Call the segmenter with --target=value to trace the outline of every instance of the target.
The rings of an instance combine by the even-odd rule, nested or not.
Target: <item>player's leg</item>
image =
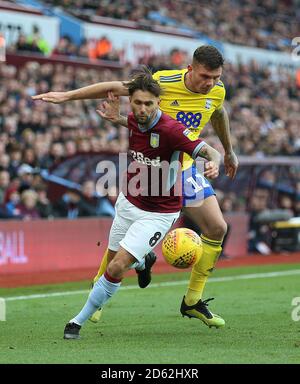
[[[120,247],[120,249],[110,262],[106,271],[95,284],[90,294],[87,302],[79,314],[67,324],[64,333],[64,337],[72,339],[79,338],[79,331],[82,325],[98,308],[103,306],[106,302],[116,291],[119,287],[124,274],[130,267],[135,268],[137,264],[141,264],[146,255],[150,253],[155,246],[162,240],[172,225],[179,218],[179,212],[167,214],[154,213],[141,210],[130,203],[124,198],[127,202],[122,201],[124,209],[122,210],[122,214],[130,214],[136,220],[129,225],[127,224],[127,230],[125,235],[121,241],[119,239],[120,234],[123,233],[125,225],[121,229],[118,220],[114,222],[110,232],[109,249],[113,251],[116,247]]]
[[[153,248],[162,241],[162,240],[171,227],[178,218],[180,213],[179,212],[173,213],[156,213],[143,211],[136,207],[134,208],[140,212],[140,217],[131,225],[124,238],[120,242],[120,246],[121,246],[132,254],[139,261],[138,266],[135,263],[131,268],[136,268],[140,265],[142,265],[147,256],[153,252]]]
[[[144,211],[134,206],[134,213],[137,220],[131,225],[124,238],[120,241],[120,245],[134,256],[139,262],[131,267],[137,269],[145,263],[148,270],[148,277],[151,281],[151,267],[153,264],[149,258],[153,252],[153,248],[163,239],[171,227],[179,217],[180,212],[172,213],[160,213]],[[154,256],[156,260],[155,254]]]
[[[153,251],[151,251],[147,256],[144,263],[140,265],[136,268],[136,270],[138,277],[138,283],[140,287],[141,288],[145,288],[150,284],[151,280],[151,276],[150,274],[151,268],[155,262],[157,257]],[[102,258],[100,266],[96,276],[93,278],[92,287],[96,281],[100,278],[106,269],[108,262],[108,250],[107,248]],[[100,316],[98,319],[98,316],[94,316],[90,320],[95,322],[99,322]]]
[[[146,254],[145,262],[140,264],[135,270],[138,276],[138,283],[140,288],[146,288],[150,284],[151,280],[151,269],[157,258],[155,253],[152,250],[147,256]],[[105,271],[108,263],[108,250],[107,248],[102,258],[100,266],[96,276],[95,276],[91,285],[92,287]],[[96,323],[100,320],[101,314],[101,310],[98,310],[90,319],[91,321]]]
[[[143,280],[149,283],[151,280],[151,268],[157,258],[153,252],[154,244],[153,246],[149,245],[149,235],[153,242],[154,233],[159,231],[154,229],[163,226],[164,234],[161,239],[169,229],[174,221],[178,218],[179,213],[162,215],[157,213],[146,212],[139,209],[132,204],[125,198],[121,193],[115,205],[116,213],[110,232],[109,239],[109,249],[117,251],[120,245],[135,256],[142,255],[138,263],[134,264],[134,268],[139,269]],[[91,317],[90,320],[95,323],[99,321],[102,312],[102,308],[98,308]],[[151,237],[148,233],[145,228],[148,228],[149,223],[150,227]],[[155,226],[157,221],[163,223]],[[141,237],[140,233],[143,233],[143,238]],[[140,279],[139,275],[139,282],[141,287]],[[135,247],[131,246],[135,243]],[[126,240],[124,238],[126,233]]]
[[[201,238],[203,245],[203,253],[201,258],[197,264],[193,266],[187,292],[182,302],[181,309],[181,314],[193,317],[198,317],[208,325],[219,327],[225,324],[224,320],[218,316],[210,312],[207,308],[207,302],[202,300],[202,295],[208,278],[211,274],[218,259],[222,251],[222,243],[224,235],[226,234],[227,226],[212,188],[209,182],[201,175],[193,170],[193,177],[198,189],[192,205],[188,200],[184,199],[185,203],[184,212],[201,230]]]
[[[86,321],[95,311],[97,308],[102,307],[116,293],[120,286],[125,273],[136,260],[130,253],[121,247],[117,253],[110,250],[110,256],[114,257],[109,263],[106,271],[94,285],[93,289],[90,293],[86,303],[78,314],[67,323],[64,332],[64,339],[76,339],[80,338],[79,333],[81,327]]]
[[[210,196],[205,199],[201,205],[192,207],[185,207],[184,212],[190,219],[194,221],[201,230],[201,238],[203,245],[203,253],[201,258],[195,267],[192,271],[192,275],[195,271],[198,277],[195,279],[195,284],[190,284],[191,286],[186,296],[186,303],[190,305],[194,304],[201,298],[207,278],[211,273],[215,265],[222,250],[222,243],[227,227],[215,196]]]
[[[103,256],[101,260],[101,263],[96,276],[95,276],[91,285],[91,289],[92,289],[94,285],[104,273],[107,267],[108,261],[108,255],[109,251],[108,247],[105,251]],[[99,322],[100,319],[102,314],[102,308],[99,308],[99,309],[95,311],[95,313],[91,316],[89,320],[95,323]]]
[[[97,273],[93,280],[92,286],[101,276],[102,276],[105,271],[107,267],[108,261],[107,259],[108,249],[106,249],[101,260],[101,263]]]
[[[105,261],[103,257],[103,259],[98,273],[92,284],[92,288],[94,285],[104,273],[107,265],[113,257],[113,252],[118,251],[119,247],[119,242],[122,240],[131,224],[133,223],[134,217],[132,213],[128,212],[127,201],[123,194],[120,194],[116,202],[115,207],[115,216],[110,230],[108,250],[105,253]],[[89,320],[95,323],[99,322],[102,314],[102,308],[98,308],[92,315]]]
[[[91,291],[95,284],[104,273],[109,263],[113,258],[115,254],[116,253],[112,251],[107,248],[105,252],[104,256],[102,260],[100,268],[97,275],[94,279],[92,284]],[[99,322],[102,315],[102,308],[100,307],[95,311],[89,319],[91,322],[95,323]]]
[[[151,280],[151,269],[157,258],[155,253],[152,251],[145,256],[144,262],[139,263],[135,269],[138,276],[138,283],[140,288],[146,288],[150,284]],[[101,263],[97,276],[93,279],[92,288],[99,279],[103,274],[107,265],[111,259],[110,253],[110,249],[107,249]],[[90,318],[89,320],[94,323],[99,322],[102,314],[102,308],[98,308]]]

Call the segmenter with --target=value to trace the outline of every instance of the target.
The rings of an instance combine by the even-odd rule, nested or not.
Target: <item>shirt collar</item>
[[[145,127],[145,126],[138,124],[138,127],[141,132],[148,132],[146,131],[150,130],[157,124],[161,117],[162,113],[162,111],[158,109],[157,112],[156,116],[155,117],[150,125]]]

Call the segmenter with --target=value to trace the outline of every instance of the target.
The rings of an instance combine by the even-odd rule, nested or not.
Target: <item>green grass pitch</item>
[[[300,264],[281,265],[223,269],[215,270],[212,281],[207,284],[204,298],[215,297],[210,306],[211,310],[223,316],[227,325],[222,329],[210,329],[197,319],[182,318],[179,312],[180,303],[185,292],[188,273],[178,273],[163,275],[154,275],[151,286],[143,290],[136,287],[136,278],[125,279],[124,286],[106,306],[100,323],[95,324],[87,322],[81,331],[81,340],[63,340],[63,330],[66,322],[79,312],[87,296],[85,292],[47,297],[12,300],[15,296],[87,290],[90,282],[82,282],[11,289],[0,289],[0,297],[10,298],[6,303],[6,321],[0,321],[0,363],[61,363],[128,364],[147,363],[162,364],[243,363],[300,363],[300,321],[292,320],[292,299],[300,296]],[[244,275],[260,274],[249,279]]]

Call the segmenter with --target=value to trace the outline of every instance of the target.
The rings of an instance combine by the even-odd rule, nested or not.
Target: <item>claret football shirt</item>
[[[126,182],[122,189],[123,193],[129,201],[140,209],[153,212],[172,213],[179,211],[182,207],[181,168],[183,152],[189,154],[194,160],[197,156],[199,151],[205,142],[200,139],[195,139],[191,131],[182,124],[159,110],[156,117],[150,128],[146,129],[138,124],[132,112],[128,117],[129,141],[129,150],[132,160],[127,170]]]

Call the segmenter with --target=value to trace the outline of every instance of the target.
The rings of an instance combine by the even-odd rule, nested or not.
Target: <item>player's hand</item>
[[[238,159],[234,152],[232,151],[228,152],[226,152],[224,156],[224,160],[225,174],[232,179],[235,177],[239,163],[238,164]]]
[[[205,167],[204,176],[208,178],[213,179],[217,178],[219,175],[219,164],[217,164],[213,161],[209,161],[205,163]]]
[[[107,95],[107,99],[102,103],[96,111],[103,119],[110,121],[114,123],[118,123],[120,118],[120,104],[119,97],[114,95],[110,90]]]
[[[39,94],[31,97],[34,100],[41,100],[47,102],[56,103],[54,104],[59,104],[69,100],[69,97],[67,96],[67,92],[49,92],[47,93]]]

